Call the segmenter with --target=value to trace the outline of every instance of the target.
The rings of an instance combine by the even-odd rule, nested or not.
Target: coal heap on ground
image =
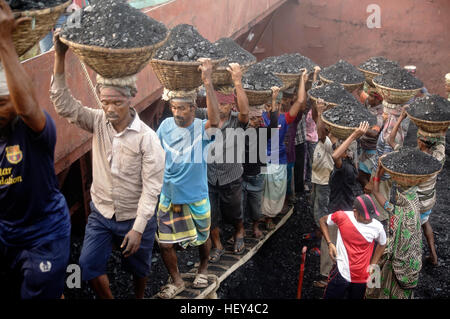
[[[334,64],[323,69],[320,73],[321,76],[326,79],[331,81],[336,82],[343,84],[355,84],[365,82],[365,75],[354,66],[346,61],[340,60]]]
[[[229,38],[222,38],[217,41],[214,44],[220,52],[222,52],[226,57],[226,61],[225,61],[219,65],[223,66],[227,66],[231,63],[237,63],[241,65],[244,65],[252,62],[256,62],[256,57],[252,54],[244,49],[236,43],[233,39]]]
[[[367,60],[359,66],[359,68],[368,71],[380,74],[386,73],[385,72],[395,68],[399,68],[401,66],[395,61],[393,61],[381,56],[377,57],[372,57]]]
[[[378,76],[373,79],[373,82],[382,86],[395,89],[404,90],[409,90],[418,89],[423,87],[423,82],[410,73],[406,70],[402,68],[396,68],[387,71],[383,74]]]
[[[315,98],[320,98],[329,103],[340,104],[346,102],[351,102],[356,103],[358,102],[354,96],[349,92],[339,83],[334,82],[328,84],[317,87],[308,91],[311,96]]]
[[[42,10],[42,9],[54,7],[63,3],[67,1],[68,0],[15,0],[11,0],[9,4],[12,10],[24,11],[27,10]]]
[[[213,60],[216,60],[224,57],[224,54],[218,50],[218,48],[206,39],[202,37],[196,29],[196,28],[191,25],[185,24],[181,24],[176,26],[171,30],[169,38],[162,47],[157,50],[155,57],[157,59],[169,61],[178,61],[191,62],[196,61],[200,58],[209,58]]]
[[[312,61],[307,57],[305,57],[298,53],[292,54],[284,54],[280,56],[275,56],[269,57],[259,62],[266,67],[270,71],[274,73],[296,74],[300,74],[302,69],[306,68],[308,72],[312,72],[317,64]]]
[[[165,25],[147,16],[139,10],[132,7],[123,0],[97,0],[91,2],[90,6],[84,8],[82,12],[81,27],[72,26],[73,24],[65,24],[61,35],[65,38],[76,43],[117,49],[122,48],[137,48],[154,45],[164,40],[167,35],[167,29]]]
[[[249,68],[244,75],[242,81],[244,89],[255,90],[259,91],[262,90],[270,90],[272,86],[277,86],[281,88],[283,84],[282,80],[276,76],[263,65],[259,63],[257,63],[249,67]]]
[[[359,127],[360,123],[366,121],[372,126],[376,124],[376,116],[369,112],[369,110],[360,103],[356,101],[357,103],[353,102],[346,101],[328,110],[323,113],[324,118],[328,121],[337,125],[346,127],[350,127],[354,128]]]
[[[415,99],[413,103],[411,103],[407,113],[411,114],[414,117],[420,119],[435,122],[446,121],[450,121],[450,101],[438,95],[431,95]]]
[[[390,170],[399,173],[415,175],[425,175],[434,173],[440,170],[442,166],[440,162],[432,156],[421,151],[417,148],[406,147],[402,147],[398,151],[389,153],[381,159],[383,165]]]

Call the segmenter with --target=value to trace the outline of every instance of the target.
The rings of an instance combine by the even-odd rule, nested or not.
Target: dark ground
[[[302,246],[308,246],[302,294],[302,299],[318,299],[322,297],[323,290],[312,286],[313,281],[318,279],[320,257],[310,254],[309,249],[321,245],[317,242],[308,242],[301,239],[302,234],[313,230],[313,219],[304,201],[297,203],[294,213],[284,226],[275,233],[262,247],[258,253],[245,264],[229,276],[221,285],[217,292],[220,299],[292,299],[296,297]],[[450,160],[447,158],[445,166],[438,178],[437,195],[437,202],[430,219],[435,235],[436,245],[440,266],[434,268],[424,263],[415,293],[417,299],[450,298],[450,247],[448,243],[448,227],[450,220]],[[120,270],[120,257],[116,251],[109,262],[108,271],[110,276],[112,291],[116,298],[133,298],[132,282],[128,274]],[[154,250],[151,276],[146,291],[146,298],[154,295],[167,279],[167,273],[158,252]],[[185,272],[192,268],[197,259],[198,254],[196,249],[191,248],[185,251],[178,252],[180,271]],[[92,290],[84,283],[81,289],[66,289],[65,294],[67,299],[90,298],[94,297]],[[78,235],[73,238],[72,262],[77,263],[82,237]],[[409,132],[405,144],[411,146],[415,146],[416,126],[411,123]],[[450,133],[447,133],[447,157],[450,155]],[[424,236],[424,246],[423,257],[429,254]],[[224,233],[229,234],[230,230],[228,227]]]

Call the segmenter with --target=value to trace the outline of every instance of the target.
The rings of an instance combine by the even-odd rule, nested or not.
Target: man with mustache
[[[32,81],[19,61],[12,38],[12,32],[23,19],[15,20],[10,8],[4,0],[0,0],[0,208],[0,271],[7,273],[6,279],[2,277],[0,298],[18,298],[27,299],[34,298],[53,299],[60,298],[63,292],[67,265],[69,260],[70,246],[70,220],[68,207],[63,195],[59,192],[58,183],[54,169],[54,153],[56,141],[56,130],[54,122],[47,112],[43,111],[37,101]]]
[[[68,48],[61,42],[58,31],[54,35],[55,51],[55,61],[51,92],[51,99],[58,114],[66,118],[70,122],[87,131],[93,133],[92,150],[93,182],[91,188],[91,213],[88,219],[80,261],[83,279],[88,281],[100,298],[113,298],[106,273],[106,265],[114,243],[120,246],[124,258],[122,264],[125,269],[133,274],[136,298],[143,298],[146,281],[150,271],[152,251],[156,227],[155,210],[163,180],[165,153],[155,132],[139,119],[137,112],[132,106],[132,100],[137,90],[134,76],[116,79],[108,79],[98,76],[96,89],[103,110],[86,107],[72,97],[65,80],[65,56]]]

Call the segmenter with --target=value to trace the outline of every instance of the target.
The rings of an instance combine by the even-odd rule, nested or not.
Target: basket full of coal
[[[381,157],[381,164],[386,171],[391,177],[395,181],[400,185],[408,187],[417,185],[429,179],[440,172],[442,168],[442,164],[432,156],[426,153],[421,151],[417,148],[403,147],[398,150],[387,154]]]
[[[382,56],[378,56],[376,57],[372,57],[367,60],[358,66],[358,70],[364,73],[367,82],[370,86],[374,87],[373,81],[372,83],[373,78],[386,72],[392,69],[401,67],[396,61],[390,60]]]
[[[450,125],[450,101],[438,95],[429,95],[415,99],[410,105],[406,112],[411,119],[418,127],[421,132],[434,134],[443,135]]]
[[[403,104],[407,102],[419,92],[423,86],[423,82],[406,70],[402,68],[396,68],[389,70],[373,79],[373,83],[380,94],[386,102],[394,104]]]
[[[257,61],[256,57],[236,43],[233,39],[229,38],[222,38],[218,40],[213,44],[226,56],[226,60],[218,65],[212,76],[213,80],[213,84],[216,86],[223,86],[232,84],[232,79],[230,73],[226,70],[230,63],[238,63],[241,67],[242,72],[245,73],[249,66],[253,64]]]
[[[225,56],[215,45],[203,37],[194,26],[187,24],[180,24],[171,29],[170,34],[166,42],[156,52],[151,62],[152,67],[156,75],[163,86],[170,90],[185,90],[194,89],[202,85],[201,72],[198,67],[202,64],[197,59],[204,58],[210,58],[215,69],[219,63],[225,61]]]
[[[367,108],[357,101],[353,102],[345,101],[335,107],[325,111],[322,115],[322,119],[325,124],[329,126],[331,134],[339,139],[344,140],[350,136],[359,126],[361,122],[367,121],[371,127],[376,124],[376,116],[371,113]]]
[[[244,75],[242,81],[243,87],[247,95],[249,101],[249,105],[261,105],[269,102],[272,95],[271,88],[275,86],[282,88],[283,84],[282,80],[266,68],[266,66],[260,63],[256,63],[250,67]]]
[[[339,104],[343,103],[347,101],[348,102],[356,103],[358,102],[354,96],[344,88],[344,86],[338,83],[333,83],[322,85],[310,90],[307,93],[310,99],[317,103],[317,99],[322,99],[327,108],[334,107]]]
[[[325,68],[320,72],[319,76],[322,82],[327,83],[336,82],[342,84],[350,93],[357,89],[363,86],[365,79],[365,75],[354,66],[348,62],[344,60],[339,60],[338,62]]]
[[[9,4],[16,19],[23,18],[31,18],[27,21],[24,21],[16,27],[12,35],[13,40],[17,54],[20,56],[24,54],[49,33],[55,25],[59,17],[66,9],[72,1],[62,0],[50,0],[46,1],[34,0],[10,0]]]
[[[133,75],[139,72],[147,65],[153,54],[164,42],[168,35],[168,31],[164,24],[149,17],[139,10],[132,7],[124,0],[95,0],[90,2],[90,5],[70,16],[63,28],[61,34],[61,41],[70,47],[77,56],[99,74],[107,78],[118,78]]]

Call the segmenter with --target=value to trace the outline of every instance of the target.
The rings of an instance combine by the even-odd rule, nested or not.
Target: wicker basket
[[[59,17],[73,1],[69,0],[62,4],[57,6],[40,10],[35,10],[14,12],[14,16],[16,19],[26,17],[30,17],[32,21],[27,21],[23,22],[17,26],[12,35],[13,40],[17,54],[21,56],[29,50],[49,33],[55,25]]]
[[[364,73],[366,81],[371,87],[375,87],[372,80],[373,80],[373,78],[379,75],[381,75],[381,73],[378,73],[366,70],[359,68],[358,69],[359,71],[363,73]]]
[[[231,75],[227,70],[227,66],[218,66],[214,71],[212,74],[213,84],[215,86],[223,86],[232,85],[233,83],[231,76]],[[252,65],[256,63],[256,60],[251,62],[241,65],[241,70],[243,75],[244,74],[248,68]]]
[[[387,103],[396,104],[404,104],[410,100],[412,98],[419,92],[420,92],[421,88],[409,90],[405,90],[389,88],[378,84],[373,79],[373,83],[380,94]]]
[[[364,84],[364,80],[363,82],[352,84],[347,84],[341,83],[339,84],[343,85],[346,90],[351,93],[357,89],[362,88]],[[332,83],[336,81],[332,81],[325,78],[319,74],[320,80],[326,84]]]
[[[355,128],[342,126],[330,122],[324,118],[323,113],[321,117],[321,118],[324,123],[329,126],[330,131],[332,135],[341,140],[345,140],[358,128],[354,127]]]
[[[430,133],[434,134],[442,132],[442,131],[447,129],[450,125],[450,121],[439,121],[439,122],[423,120],[412,116],[407,112],[406,112],[408,116],[416,125],[422,132]],[[433,136],[428,134],[427,134],[429,136]],[[436,134],[439,135],[441,134]]]
[[[244,89],[246,93],[249,103],[249,105],[262,105],[271,101],[272,94],[272,90],[264,90],[258,91],[254,90]]]
[[[434,176],[438,174],[442,169],[442,168],[438,171],[431,174],[421,175],[417,175],[407,174],[395,172],[389,169],[384,165],[382,159],[381,161],[381,165],[394,181],[398,184],[405,187],[410,187],[415,186],[424,182]],[[379,158],[381,159],[385,156],[387,155],[387,154]]]
[[[66,44],[80,59],[97,73],[102,76],[108,78],[118,78],[136,74],[142,70],[148,63],[155,51],[164,44],[169,35],[169,32],[165,39],[158,43],[153,45],[140,48],[120,49],[105,48],[103,47],[79,44],[62,37],[60,38],[62,42]]]
[[[158,79],[165,88],[169,90],[180,90],[178,89],[189,90],[194,89],[202,85],[201,70],[200,72],[199,67],[202,63],[198,61],[190,62],[185,62],[169,61],[156,59],[152,59],[150,63]],[[215,67],[226,59],[224,58],[217,60],[212,60],[214,69]]]

